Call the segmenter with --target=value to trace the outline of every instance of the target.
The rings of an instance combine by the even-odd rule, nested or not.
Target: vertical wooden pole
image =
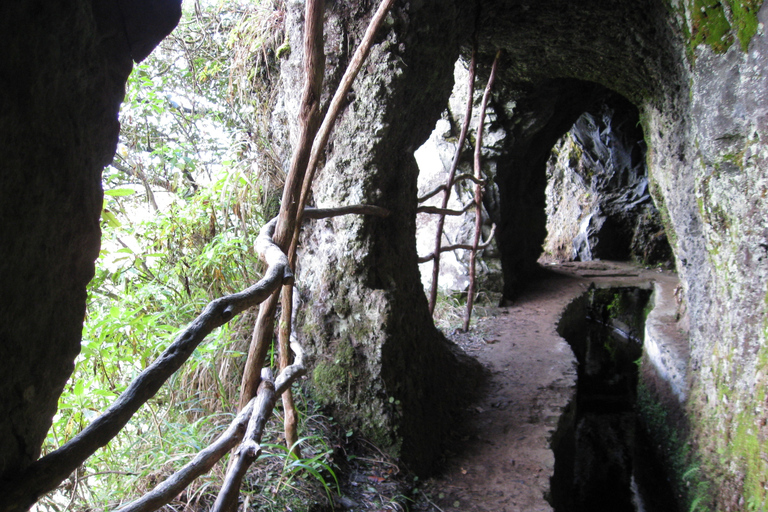
[[[475,288],[475,277],[476,257],[481,233],[482,223],[482,202],[483,186],[476,182],[475,189],[475,203],[476,213],[475,232],[473,248],[470,254],[470,281],[468,295],[466,315],[463,327],[464,331],[468,331],[474,302]],[[479,117],[476,138],[474,158],[474,174],[477,181],[482,180],[481,157],[481,151],[485,114],[487,105],[496,75],[501,52],[500,49],[495,56],[487,85],[484,94]]]
[[[278,247],[287,252],[296,226],[298,207],[302,185],[314,138],[320,123],[320,100],[325,62],[323,47],[323,28],[324,0],[307,0],[305,13],[304,54],[305,81],[299,115],[300,129],[299,141],[293,156],[290,169],[286,178],[278,221],[273,240]],[[261,305],[243,376],[240,399],[240,408],[244,407],[255,394],[260,382],[260,375],[274,331],[274,316],[280,292],[278,291]]]
[[[455,174],[459,164],[461,154],[466,138],[472,114],[475,72],[476,66],[476,51],[477,44],[475,40],[469,68],[467,105],[465,111],[465,116],[457,146],[444,193],[442,205],[442,209],[447,209],[450,196],[454,183]],[[445,220],[445,214],[439,214],[436,233],[435,245],[435,249],[433,253],[433,263],[432,280],[429,299],[429,306],[430,314],[434,314],[437,296],[442,238]]]

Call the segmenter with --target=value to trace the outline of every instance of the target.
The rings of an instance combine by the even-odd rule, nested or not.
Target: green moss
[[[739,402],[727,400],[736,395],[730,385],[727,376],[734,368],[733,353],[728,351],[728,356],[724,357],[725,364],[716,369],[714,378],[717,403],[702,407],[700,421],[703,427],[702,447],[713,447],[710,453],[718,455],[707,462],[707,472],[722,486],[725,493],[738,493],[745,501],[745,510],[765,510],[768,506],[768,497],[766,490],[768,479],[768,459],[766,452],[766,443],[768,435],[765,401],[768,391],[765,377],[768,373],[768,348],[764,345],[755,356],[756,370],[761,377],[756,381],[751,393],[738,393]]]
[[[691,449],[692,444],[689,442],[688,435],[675,420],[654,391],[641,380],[638,385],[637,394],[637,411],[644,427],[653,441],[665,463],[669,477],[676,490],[676,494],[685,502],[689,511],[699,511],[712,510],[709,506],[712,500],[710,493],[711,484],[705,472],[701,470],[701,463]],[[643,364],[648,366],[648,360],[644,359]]]
[[[763,0],[687,0],[688,10],[690,14],[690,30],[688,23],[685,19],[685,9],[678,9],[677,13],[683,20],[681,26],[685,39],[688,43],[688,55],[692,62],[695,48],[702,43],[708,45],[717,53],[723,53],[731,47],[736,37],[739,41],[741,49],[746,52],[752,37],[756,34],[758,27],[758,20],[757,15],[762,4]]]
[[[730,5],[733,17],[733,24],[735,25],[736,33],[743,51],[746,52],[751,38],[756,34],[758,26],[758,20],[757,16],[763,0],[729,0]]]
[[[276,53],[276,59],[289,58],[291,51],[291,47],[289,41],[285,41],[281,46],[277,48]]]
[[[655,205],[660,215],[663,227],[674,253],[678,246],[678,239],[673,227],[668,209],[665,204],[664,197],[660,190],[658,185],[651,175],[649,178],[649,189]]]
[[[333,360],[320,362],[315,366],[312,376],[317,395],[325,402],[342,403],[349,403],[352,397],[353,389],[357,390],[355,381],[359,375],[355,362],[355,349],[348,340],[343,340],[336,345]]]
[[[691,50],[695,49],[699,44],[704,43],[711,47],[717,53],[725,53],[733,43],[734,38],[731,32],[731,26],[726,16],[723,6],[719,0],[693,0],[690,7],[691,17],[691,37],[689,43]]]

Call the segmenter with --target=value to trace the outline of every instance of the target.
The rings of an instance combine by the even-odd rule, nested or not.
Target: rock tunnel
[[[421,286],[414,240],[418,168],[412,153],[426,140],[450,98],[455,60],[468,56],[473,38],[478,39],[481,81],[486,79],[493,54],[503,49],[498,93],[505,104],[510,142],[497,178],[501,197],[498,240],[504,257],[504,294],[512,298],[532,277],[546,231],[544,195],[547,159],[554,144],[608,90],[637,107],[647,149],[649,189],[669,237],[690,317],[691,393],[687,403],[698,449],[724,484],[721,508],[737,510],[743,493],[764,503],[767,472],[764,443],[766,407],[766,252],[768,245],[765,162],[767,45],[762,29],[767,13],[761,2],[739,0],[702,6],[697,2],[665,0],[578,3],[561,0],[518,0],[483,2],[414,0],[397,3],[339,122],[313,193],[318,207],[365,202],[391,209],[389,219],[341,218],[324,220],[304,236],[300,266],[304,332],[313,370],[311,378],[343,421],[356,425],[371,438],[398,455],[417,473],[430,473],[438,460],[451,415],[449,403],[474,386],[474,373],[434,327]],[[106,3],[74,0],[55,5],[29,1],[2,5],[0,35],[8,43],[0,83],[0,205],[1,358],[0,475],[10,475],[35,459],[77,351],[86,290],[98,246],[99,172],[114,153],[117,134],[116,113],[131,63],[169,27],[126,38],[125,13],[173,21],[173,15],[146,14],[154,6],[175,2]],[[369,2],[328,2],[326,21],[327,91],[340,79],[335,66],[347,62],[372,8]],[[286,2],[287,28],[294,50],[282,69],[283,93],[274,121],[275,138],[287,160],[299,94],[302,1]],[[730,29],[716,33],[707,23],[718,14]],[[719,452],[735,470],[719,470]]]
[[[349,201],[369,201],[392,209],[397,218],[391,222],[363,219],[328,221],[305,240],[301,266],[308,305],[307,324],[318,326],[308,338],[320,361],[340,352],[367,362],[372,376],[379,374],[381,379],[360,378],[357,400],[372,412],[368,428],[393,421],[385,402],[390,395],[402,404],[402,433],[423,429],[424,437],[403,435],[393,444],[422,471],[428,468],[426,462],[439,453],[438,436],[430,435],[445,425],[443,405],[425,400],[431,389],[451,389],[452,382],[440,382],[440,358],[451,364],[456,360],[430,324],[415,262],[414,234],[417,167],[412,153],[425,141],[448,102],[454,82],[454,63],[461,54],[466,60],[478,13],[473,5],[442,5],[437,12],[427,4],[412,4],[410,10],[394,16],[391,32],[372,55],[372,65],[355,88],[356,100],[341,120],[322,175],[314,190],[318,206],[334,206]],[[683,70],[682,56],[675,54],[676,39],[662,5],[651,3],[644,9],[603,5],[586,17],[579,7],[564,3],[483,5],[479,12],[480,76],[486,77],[496,48],[504,51],[497,91],[497,122],[506,124],[507,142],[499,159],[496,179],[500,196],[498,242],[501,249],[505,296],[511,298],[535,276],[546,231],[545,194],[547,160],[556,141],[571,128],[580,115],[606,97],[610,88],[642,108],[664,99],[669,79]],[[353,329],[347,312],[357,309],[385,335],[362,332],[368,327],[354,325],[354,336],[337,336]],[[627,33],[608,29],[618,23],[630,27]],[[589,24],[575,29],[574,18]],[[351,305],[351,297],[361,298],[356,306]],[[295,75],[287,74],[289,82],[296,83]],[[326,40],[326,52],[334,46]],[[361,277],[346,277],[354,271]]]
[[[658,210],[649,194],[645,144],[637,108],[624,98],[597,84],[571,80],[554,80],[545,83],[535,91],[510,102],[505,88],[496,91],[489,104],[484,130],[488,132],[481,150],[482,173],[486,180],[483,195],[483,238],[488,239],[495,224],[497,246],[491,248],[490,260],[499,255],[503,274],[499,279],[484,267],[488,274],[482,278],[486,288],[503,292],[503,302],[509,302],[541,273],[541,261],[631,260],[650,265],[671,264],[671,253]],[[419,164],[419,194],[425,196],[445,181],[454,156],[467,98],[466,86],[455,83],[449,104],[428,141],[415,153]],[[449,257],[448,269],[441,266],[441,289],[447,293],[460,294],[467,291],[468,254]],[[470,211],[447,223],[445,242],[471,245],[473,240],[474,212]],[[420,253],[429,253],[435,234],[436,218],[423,213],[417,220],[417,243]],[[472,184],[454,187],[460,198],[453,200],[451,208],[459,211],[472,201]],[[473,174],[472,152],[465,148],[459,163],[459,172]],[[460,59],[456,66],[455,81],[467,81],[467,63]],[[427,287],[431,284],[432,262],[421,263],[422,279]],[[474,110],[469,138],[476,138],[478,113]],[[441,206],[439,197],[424,204]],[[479,103],[477,90],[474,103]]]

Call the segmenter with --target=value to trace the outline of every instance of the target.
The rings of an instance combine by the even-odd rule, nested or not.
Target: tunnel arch
[[[537,207],[538,217],[500,233],[501,241],[514,240],[515,229],[535,231],[542,240],[514,249],[507,268],[524,268],[505,277],[506,294],[513,296],[533,269],[543,242],[545,164],[552,146],[601,91],[611,87],[640,106],[663,97],[663,77],[675,74],[674,46],[663,48],[670,38],[663,3],[650,0],[642,5],[598,1],[587,8],[563,1],[535,2],[521,0],[483,4],[478,25],[476,2],[414,2],[397,8],[354,87],[354,95],[334,133],[324,166],[313,188],[315,203],[322,208],[366,201],[392,210],[387,220],[365,218],[325,220],[305,235],[300,264],[303,297],[306,303],[304,340],[315,369],[313,379],[338,418],[358,426],[362,432],[401,455],[418,472],[428,472],[438,457],[449,410],[462,379],[457,364],[462,360],[433,326],[419,276],[415,237],[418,168],[412,154],[429,135],[450,97],[454,64],[461,54],[466,59],[475,35],[479,42],[479,89],[487,79],[491,61],[498,48],[505,50],[495,95],[507,101],[496,108],[500,112],[514,103],[513,111],[531,113],[530,119],[510,113],[506,118],[517,144],[507,147],[509,158],[500,183],[506,194],[515,189],[514,162],[535,162],[542,170],[537,184],[540,196],[521,198]],[[344,27],[358,25],[363,5],[356,10],[330,12],[325,45],[329,63],[346,62]],[[296,51],[283,69],[289,105],[296,105],[300,53]],[[300,41],[299,15],[293,5],[289,11],[292,41]],[[342,367],[338,373],[349,377],[337,386],[328,386],[331,362]],[[283,130],[291,128],[291,114],[284,115]],[[513,205],[505,217],[515,218]]]

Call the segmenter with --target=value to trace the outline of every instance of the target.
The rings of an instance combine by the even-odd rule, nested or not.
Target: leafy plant
[[[273,451],[274,453],[263,454],[260,458],[276,457],[283,460],[283,468],[276,492],[283,486],[290,486],[294,478],[306,472],[314,478],[323,488],[329,500],[332,501],[332,491],[334,487],[337,494],[341,493],[338,479],[330,464],[330,458],[333,452],[327,446],[323,438],[315,436],[301,438],[289,448],[278,444],[267,444],[261,445]],[[316,442],[315,446],[310,445],[299,450],[304,453],[314,453],[310,456],[300,457],[294,454],[300,451],[295,449],[311,441]],[[325,477],[330,476],[332,481]]]

